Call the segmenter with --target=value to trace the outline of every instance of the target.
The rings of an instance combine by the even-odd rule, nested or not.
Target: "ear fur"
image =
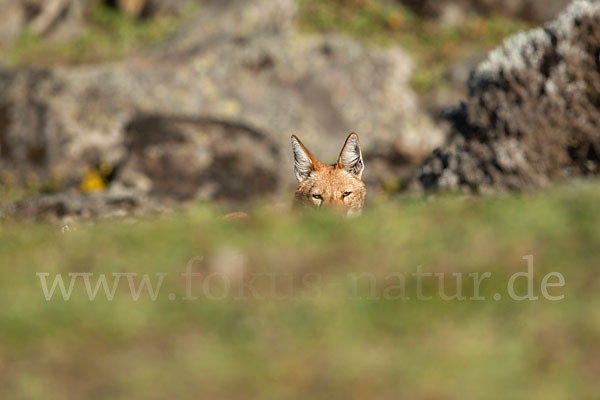
[[[346,169],[349,172],[356,176],[360,179],[364,170],[364,164],[358,136],[357,134],[353,132],[348,136],[342,149],[338,161],[338,167]]]
[[[296,136],[292,134],[291,140],[292,148],[294,156],[294,167],[296,176],[299,182],[306,180],[310,175],[316,163],[316,159],[314,157]]]

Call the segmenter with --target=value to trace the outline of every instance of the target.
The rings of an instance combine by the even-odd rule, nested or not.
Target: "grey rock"
[[[24,8],[14,0],[0,0],[0,49],[9,47],[18,37],[26,22],[26,13]]]
[[[93,2],[85,0],[0,0],[0,50],[10,47],[26,27],[32,33],[54,40],[66,40],[74,38],[83,31],[85,24],[84,17],[86,11]]]
[[[26,198],[13,204],[0,206],[0,220],[13,218],[41,220],[61,223],[66,221],[96,219],[135,217],[144,216],[155,213],[163,213],[170,210],[164,206],[134,191],[116,190],[89,194],[84,194],[73,191],[53,194],[45,194]]]
[[[249,127],[223,121],[200,119],[171,118],[146,116],[132,121],[126,129],[126,137],[127,157],[121,170],[120,181],[126,186],[149,195],[164,202],[190,200],[194,198],[208,200],[226,200],[243,202],[275,192],[278,186],[280,158],[279,150],[274,141]]]

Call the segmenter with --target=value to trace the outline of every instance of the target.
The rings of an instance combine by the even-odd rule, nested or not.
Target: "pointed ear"
[[[361,179],[364,168],[362,153],[360,147],[359,139],[357,134],[353,132],[348,137],[341,151],[338,161],[338,167],[344,169]]]
[[[294,156],[295,169],[295,173],[297,178],[299,182],[306,180],[310,175],[316,162],[315,158],[295,135],[292,135],[291,140],[292,148]]]

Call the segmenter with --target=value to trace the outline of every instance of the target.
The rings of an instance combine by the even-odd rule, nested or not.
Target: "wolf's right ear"
[[[315,163],[315,159],[298,138],[294,135],[292,135],[291,140],[292,148],[294,156],[295,172],[297,178],[300,183],[305,180],[309,177]]]

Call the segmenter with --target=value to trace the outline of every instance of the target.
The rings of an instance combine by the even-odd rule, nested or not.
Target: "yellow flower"
[[[80,190],[86,193],[105,190],[106,188],[106,184],[98,170],[94,168],[90,168],[82,180],[80,184]]]

